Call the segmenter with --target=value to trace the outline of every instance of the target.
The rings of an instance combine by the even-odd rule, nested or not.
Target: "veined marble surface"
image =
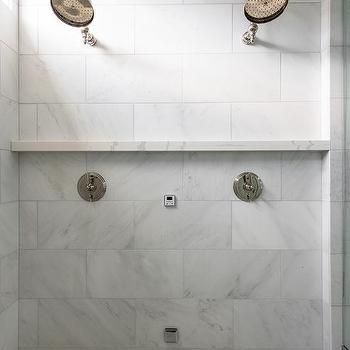
[[[36,141],[12,141],[12,151],[21,152],[27,152],[44,151],[51,152],[63,151],[67,152],[82,151],[123,151],[127,152],[138,151],[171,151],[294,151],[328,151],[330,147],[329,140],[283,140],[279,141],[119,141],[96,141]]]

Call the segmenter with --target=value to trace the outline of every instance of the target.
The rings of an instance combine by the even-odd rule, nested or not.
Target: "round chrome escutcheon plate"
[[[254,201],[259,198],[263,190],[263,183],[261,179],[255,174],[250,172],[246,172],[237,176],[234,180],[233,186],[234,192],[239,199],[243,201],[248,202]]]
[[[79,179],[77,187],[79,195],[81,196],[81,198],[87,201],[94,202],[99,200],[105,195],[107,186],[105,181],[103,177],[99,174],[94,172],[88,172]]]

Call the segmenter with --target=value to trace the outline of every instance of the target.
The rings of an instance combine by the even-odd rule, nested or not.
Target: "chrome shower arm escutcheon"
[[[84,45],[88,44],[88,45],[92,46],[96,45],[97,41],[97,40],[92,33],[91,34],[88,27],[86,27],[81,30],[83,39]]]
[[[253,45],[255,44],[256,36],[258,29],[258,25],[255,23],[251,23],[251,24],[248,29],[249,30],[245,32],[242,37],[242,41],[247,45]]]

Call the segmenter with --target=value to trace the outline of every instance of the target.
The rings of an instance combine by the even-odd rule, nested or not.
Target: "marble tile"
[[[335,306],[331,308],[332,326],[332,350],[341,349],[343,344],[343,336],[342,332],[343,328],[343,322],[342,307],[340,306]]]
[[[18,2],[15,0],[0,1],[0,40],[13,50],[13,51],[18,52]]]
[[[238,200],[234,194],[232,188],[234,178],[241,173],[247,171],[251,171],[259,175],[264,183],[264,190],[260,199],[267,200],[277,200],[281,198],[280,187],[281,182],[280,173],[280,152],[272,152],[256,153],[252,152],[206,153],[205,152],[197,153],[191,152],[184,155],[185,159],[184,166],[184,198],[187,200]]]
[[[341,270],[341,268],[343,268],[345,273],[343,277],[344,288],[343,291],[344,291],[343,304],[344,305],[350,306],[350,276],[349,272],[350,268],[350,255],[348,251],[344,256],[343,265],[339,267],[340,262],[338,262],[338,278],[334,280],[336,284],[338,279],[338,286],[340,285],[342,281],[340,279],[339,273]]]
[[[20,244],[22,249],[32,249],[37,248],[37,236],[38,232],[37,221],[37,202],[21,201],[19,205],[20,215],[19,221],[20,223]]]
[[[232,202],[232,243],[233,249],[319,249],[321,246],[321,202],[263,202],[258,202],[252,203]]]
[[[247,29],[249,24],[243,14],[243,4],[234,5],[234,33],[233,37],[234,51],[241,52],[247,52],[252,53],[270,51],[295,52],[320,52],[320,30],[321,26],[320,21],[320,9],[321,7],[319,3],[304,3],[292,4],[290,3],[286,12],[275,21],[273,21],[266,26],[260,26],[256,42],[253,48],[244,44],[241,39],[243,34]]]
[[[80,199],[79,195],[76,189],[77,182],[82,175],[86,172],[86,166],[85,155],[82,153],[53,153],[30,153],[21,155],[20,164],[20,188],[21,200],[59,200],[63,199],[67,200],[76,199]]]
[[[190,55],[184,57],[183,88],[184,98],[185,102],[242,102],[251,101],[257,102],[276,101],[280,99],[280,55],[276,53],[258,53],[253,55],[247,54],[234,54]],[[255,70],[246,70],[247,66],[254,66]]]
[[[331,285],[332,305],[343,305],[344,281],[347,288],[346,282],[348,281],[347,275],[347,266],[345,265],[346,270],[344,271],[345,258],[343,254],[331,254]]]
[[[43,141],[61,140],[104,141],[110,140],[114,141],[133,140],[133,105],[91,105],[44,104],[38,106],[38,140]]]
[[[237,345],[240,348],[260,349],[263,348],[289,348],[293,347],[322,348],[322,305],[320,301],[314,301],[302,300],[298,301],[236,301],[234,313],[235,317],[234,327],[237,335]]]
[[[344,233],[345,227],[344,220],[345,206],[343,202],[330,202],[331,210],[330,216],[331,224],[331,253],[336,254],[342,253],[344,248]]]
[[[278,103],[275,102],[271,103],[236,103],[232,104],[232,140],[286,140],[309,139],[320,139],[321,135],[321,119],[320,104],[317,102],[284,102]]]
[[[330,193],[330,201],[340,201],[347,200],[349,194],[348,191],[348,184],[349,178],[345,175],[348,170],[347,168],[349,163],[347,158],[349,156],[347,151],[329,151],[330,163],[330,188],[329,186]]]
[[[231,140],[230,129],[230,121],[231,117],[229,104],[139,104],[135,106],[135,119],[134,123],[135,133],[135,140],[160,141],[182,141],[186,140],[195,141],[210,141]]]
[[[125,251],[88,251],[87,266],[87,286],[89,296],[97,298],[156,298],[166,297],[173,298],[182,296],[183,278],[183,264],[181,252],[167,251],[159,252]]]
[[[320,59],[320,54],[316,53],[290,53],[286,54],[282,54],[281,65],[281,97],[282,101],[316,101],[320,100],[320,85],[321,87],[320,78],[321,74]]]
[[[175,5],[173,6],[140,6],[136,8],[135,23],[135,49],[136,53],[189,53],[202,52],[223,53],[231,52],[232,46],[232,7],[229,5],[214,5],[203,6],[189,5],[183,6]]]
[[[23,103],[78,103],[84,101],[85,94],[84,90],[85,84],[85,62],[84,57],[76,55],[22,55],[20,59],[20,101]]]
[[[86,60],[87,70],[87,101],[91,103],[96,103],[109,102],[114,103],[171,102],[180,102],[182,95],[182,73],[182,60],[180,56],[160,55],[139,55],[135,56],[129,55],[108,55],[104,56],[98,55],[88,56]]]
[[[334,150],[342,150],[345,148],[347,148],[345,144],[346,144],[345,136],[349,134],[349,127],[344,119],[346,119],[345,104],[344,99],[331,99],[330,104],[330,112],[332,116],[330,123],[330,130],[331,148]],[[344,127],[345,124],[345,129]]]
[[[322,295],[322,276],[321,269],[322,263],[321,256],[321,252],[317,251],[286,251],[281,253],[281,289],[282,297],[294,299],[321,299]]]
[[[8,255],[1,258],[0,261],[0,312],[9,307],[18,300],[18,251],[14,251]]]
[[[18,350],[18,302],[15,302],[14,304],[5,310],[0,314],[0,348],[8,350]]]
[[[98,171],[108,181],[108,189],[104,199],[109,200],[163,200],[164,194],[176,194],[180,200],[182,193],[182,180],[183,154],[179,153],[159,152],[161,153],[135,152],[130,153],[92,153],[88,154],[88,170]]]
[[[282,200],[322,200],[322,166],[321,162],[322,158],[321,154],[317,152],[284,152],[282,155]]]
[[[252,298],[275,298],[280,296],[280,252],[260,251],[247,251],[243,252],[235,251],[210,251],[206,252],[196,251],[190,251],[185,253],[184,258],[184,292],[186,297],[221,298],[228,298],[241,299]]]
[[[349,326],[347,325],[350,325],[350,306],[345,306],[343,309],[343,323],[345,328],[343,333],[344,337],[343,340],[345,344],[350,344],[350,337]]]
[[[0,257],[10,254],[18,249],[18,203],[14,202],[12,203],[0,204],[0,223],[1,221],[0,230]]]
[[[4,97],[0,96],[0,108],[1,112],[0,119],[1,126],[0,135],[0,149],[6,150],[10,150],[10,143],[13,139],[17,139],[18,135],[18,120],[17,116],[18,112],[18,106],[16,102]]]
[[[19,200],[18,185],[18,170],[19,172],[18,163],[18,155],[13,153],[9,151],[0,151],[1,166],[0,173],[1,179],[0,188],[1,202],[3,203],[15,201]]]
[[[20,54],[34,54],[38,53],[38,6],[19,6],[19,19],[20,17],[19,26],[19,48]]]
[[[339,47],[331,47],[330,50],[330,98],[343,98],[349,94],[345,88],[346,81],[349,81],[346,69],[347,62],[346,59],[344,65],[344,55],[346,55],[347,48]]]
[[[179,201],[175,209],[165,208],[162,201],[142,202],[135,202],[135,247],[139,249],[231,249],[231,204],[228,202],[193,202]]]
[[[162,333],[164,326],[173,326],[178,327],[180,336],[178,346],[185,348],[228,348],[232,346],[233,342],[233,308],[232,301],[224,300],[170,299],[166,300],[140,300],[136,302],[137,318],[136,322],[137,346],[156,348],[164,348],[169,346],[164,343]]]
[[[19,113],[19,136],[20,140],[37,140],[37,105],[35,104],[20,104]]]
[[[108,300],[76,299],[70,300],[41,300],[39,303],[39,345],[45,347],[96,347],[100,348],[107,347],[127,347],[134,346],[135,342],[135,309],[132,302],[119,300]]]
[[[53,202],[39,202],[38,207],[38,244],[39,248],[48,249],[119,249],[132,248],[134,245],[134,211],[132,202],[103,202],[97,203],[57,201]]]
[[[38,345],[38,300],[30,300],[22,299],[19,303],[19,347],[34,347]]]
[[[21,252],[20,265],[20,292],[21,298],[66,298],[85,297],[86,275],[86,253],[83,251],[54,251],[32,250],[24,250]]]
[[[1,84],[0,83],[1,89],[1,94],[6,97],[14,101],[18,101],[18,54],[6,45],[0,42],[0,47],[1,63],[0,61],[1,74],[0,78]]]

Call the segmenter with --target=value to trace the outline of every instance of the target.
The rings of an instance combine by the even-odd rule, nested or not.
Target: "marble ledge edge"
[[[137,152],[141,151],[158,152],[167,152],[165,151],[182,152],[198,152],[203,151],[207,152],[240,151],[330,151],[330,141],[326,140],[280,140],[276,141],[119,141],[24,141],[11,141],[11,150],[15,152],[111,152]]]

